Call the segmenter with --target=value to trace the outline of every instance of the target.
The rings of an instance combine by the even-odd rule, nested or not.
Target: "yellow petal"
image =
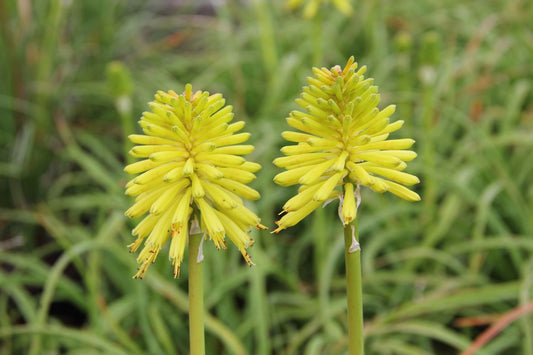
[[[216,166],[226,167],[230,167],[242,165],[246,160],[242,157],[237,155],[223,154],[204,153],[200,153],[195,157],[199,161],[208,162]]]
[[[182,161],[186,159],[189,155],[189,153],[184,151],[180,151],[176,150],[178,151],[162,151],[153,153],[149,155],[149,159],[154,162],[159,163],[164,163],[173,161],[174,162]]]
[[[254,180],[257,177],[252,173],[248,171],[242,170],[241,171],[242,167],[247,163],[241,165],[237,168],[218,168],[217,170],[221,172],[223,175],[223,177],[240,182],[241,183],[246,184]]]
[[[401,185],[390,181],[386,181],[386,183],[389,187],[388,191],[392,193],[401,198],[411,202],[420,201],[420,196],[416,193]]]
[[[214,209],[203,198],[199,198],[194,200],[199,209],[201,214],[202,222],[205,226],[208,234],[211,239],[214,243],[217,249],[224,248],[224,240],[225,230],[222,224],[216,214]]]
[[[287,146],[281,148],[281,152],[286,155],[297,155],[307,153],[316,152],[321,150],[324,148],[320,147],[312,146],[306,143],[301,143],[297,145]]]
[[[320,184],[316,184],[302,191],[297,194],[290,199],[284,204],[283,209],[286,212],[297,210],[301,208],[308,203],[311,202],[313,197],[316,192],[322,185]]]
[[[369,172],[374,173],[386,178],[394,181],[403,185],[411,186],[420,182],[420,180],[416,176],[406,173],[390,169],[378,167],[368,166],[365,169]]]
[[[301,163],[306,164],[310,161],[317,159],[324,159],[336,156],[334,153],[308,153],[304,154],[277,158],[272,162],[276,165],[281,168],[286,168],[292,165],[301,164]]]
[[[209,179],[214,180],[224,177],[224,174],[218,169],[211,164],[207,163],[201,163],[197,164],[197,173],[198,173],[204,176]]]
[[[212,139],[212,142],[218,147],[237,144],[245,142],[249,139],[250,135],[250,133],[238,133],[240,134],[235,134],[222,137],[219,137]]]
[[[230,209],[237,207],[238,205],[237,201],[230,196],[226,190],[222,187],[218,185],[207,182],[201,181],[202,185],[204,189],[212,200],[213,200],[215,204],[223,208]]]
[[[197,174],[192,173],[189,178],[191,179],[192,195],[194,199],[203,198],[205,195],[205,191],[197,175]]]
[[[152,189],[139,195],[136,199],[134,204],[124,213],[130,218],[135,218],[139,217],[148,211],[149,211],[153,203],[161,196],[162,192],[166,190],[168,186],[162,185],[160,187]]]
[[[178,144],[179,146],[180,142],[179,141],[171,140],[153,136],[133,134],[128,136],[128,137],[132,143],[136,144],[155,145],[174,145]]]
[[[233,146],[228,146],[217,148],[214,151],[215,154],[221,154],[240,155],[244,155],[249,154],[254,151],[254,146],[252,145],[231,145]]]
[[[349,176],[351,180],[366,186],[370,186],[374,183],[374,179],[373,178],[364,168],[359,165],[361,164],[356,164],[352,162],[348,162],[347,165],[348,169],[352,172],[349,175]]]
[[[189,188],[185,189],[178,198],[177,206],[175,211],[172,217],[171,222],[174,229],[180,229],[185,226],[188,227],[187,224],[191,202],[192,190],[189,186]]]
[[[286,140],[292,142],[305,142],[309,139],[314,137],[315,136],[303,133],[290,131],[286,131],[282,132],[282,137]]]
[[[346,183],[344,186],[344,195],[341,214],[345,225],[351,223],[356,217],[357,209],[354,192],[354,186],[350,183]]]
[[[355,151],[359,151],[379,149],[385,150],[399,150],[408,149],[416,142],[412,139],[399,139],[395,140],[389,140],[371,143],[355,148]]]
[[[232,180],[224,178],[217,180],[218,184],[224,187],[229,191],[234,193],[237,195],[249,200],[256,200],[260,198],[260,194],[255,190],[248,186]]]
[[[256,172],[261,169],[261,165],[257,163],[251,162],[246,161],[246,162],[237,167],[233,167],[236,168],[241,169],[252,173]]]
[[[174,182],[184,177],[184,166],[183,162],[179,163],[176,163],[177,167],[171,170],[163,177],[163,181],[166,182],[171,183],[169,182]]]
[[[194,173],[195,163],[195,162],[194,158],[190,157],[186,160],[186,161],[182,171],[184,176],[188,177]]]
[[[180,163],[167,163],[154,168],[147,171],[133,179],[135,184],[146,184],[158,179],[162,176],[166,174],[173,169],[174,169],[180,165]]]
[[[298,168],[293,169],[277,174],[273,179],[275,183],[281,186],[291,186],[297,184],[302,177],[314,167],[312,166],[305,166]]]
[[[134,174],[143,172],[156,167],[163,164],[159,162],[155,162],[149,159],[145,159],[131,164],[125,167],[124,171],[129,174]]]
[[[350,155],[350,160],[355,161],[353,160],[366,161],[372,162],[386,167],[393,167],[397,166],[403,162],[401,160],[393,156],[377,151],[373,152],[366,151],[364,152],[357,152]]]
[[[406,162],[411,161],[417,157],[417,153],[413,151],[399,150],[387,150],[380,152],[383,154],[392,156],[402,160],[402,161]]]
[[[245,225],[250,226],[254,226],[261,229],[260,218],[254,213],[242,204],[234,208],[224,211],[225,214],[235,220],[240,222]]]
[[[298,210],[292,211],[286,214],[278,221],[275,223],[279,226],[273,233],[278,233],[282,230],[295,225],[321,205],[322,202],[315,201],[311,200],[311,201]]]
[[[332,170],[337,171],[341,171],[343,170],[345,166],[346,160],[349,154],[347,151],[342,151],[338,158],[336,158],[333,165],[332,166]]]
[[[333,159],[329,160],[324,161],[326,162],[321,163],[311,166],[311,170],[310,170],[304,175],[299,179],[299,183],[306,185],[312,184],[320,179],[325,172],[334,164],[336,160]]]
[[[154,215],[158,215],[163,212],[167,210],[171,205],[171,204],[175,203],[175,199],[177,195],[184,186],[184,183],[174,183],[164,190],[162,192],[158,199],[153,203],[150,209],[150,213]]]
[[[340,178],[341,180],[344,173],[345,172],[340,172],[333,175],[327,179],[317,191],[313,197],[313,200],[318,202],[322,202],[326,200],[339,182]]]

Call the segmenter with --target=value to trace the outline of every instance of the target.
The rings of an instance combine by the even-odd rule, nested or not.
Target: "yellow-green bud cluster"
[[[354,195],[354,185],[364,185],[379,193],[387,191],[409,201],[420,201],[420,196],[402,185],[413,185],[419,182],[418,178],[402,171],[407,167],[405,162],[413,160],[417,156],[415,152],[407,150],[415,141],[411,139],[387,140],[389,134],[401,128],[403,121],[390,122],[389,116],[395,112],[395,106],[391,105],[382,110],[377,109],[380,99],[377,87],[372,85],[373,79],[364,79],[365,66],[357,70],[357,64],[351,56],[343,70],[338,66],[328,69],[312,68],[315,76],[308,78],[309,86],[305,86],[300,98],[295,102],[306,111],[293,111],[287,119],[288,124],[300,132],[286,131],[281,134],[286,140],[297,144],[283,147],[280,151],[287,156],[273,160],[276,165],[287,170],[275,176],[274,181],[281,186],[300,184],[299,193],[287,201],[283,208],[286,213],[277,223],[277,232],[296,224],[327,200],[343,195],[341,213],[344,224],[348,224],[356,218],[357,207]],[[343,185],[343,191],[337,191],[335,187]]]
[[[130,174],[139,174],[126,185],[126,195],[136,196],[135,203],[124,213],[131,218],[137,218],[149,212],[133,231],[137,238],[129,247],[131,252],[135,252],[144,240],[144,246],[137,259],[141,265],[135,277],[143,277],[149,265],[155,261],[158,254],[167,240],[171,238],[169,255],[174,267],[174,277],[178,277],[191,223],[198,219],[200,230],[206,233],[218,249],[225,248],[225,235],[229,238],[241,252],[248,264],[253,264],[245,249],[254,243],[248,233],[251,226],[265,229],[257,215],[244,206],[242,199],[256,200],[260,197],[259,193],[246,185],[255,178],[254,172],[260,169],[260,164],[246,161],[241,155],[252,153],[254,146],[241,144],[248,140],[250,133],[236,133],[243,128],[244,122],[229,123],[233,120],[232,106],[226,106],[222,95],[199,91],[192,93],[192,87],[188,83],[183,94],[159,91],[155,96],[155,101],[149,103],[152,112],[144,112],[139,123],[146,135],[129,135],[130,140],[137,145],[131,149],[130,154],[143,159],[126,167],[125,171]]]
[[[350,15],[353,10],[351,5],[350,0],[288,0],[286,4],[287,8],[294,9],[303,6],[303,14],[305,18],[313,18],[319,10],[321,3],[333,3],[336,8],[345,15]]]

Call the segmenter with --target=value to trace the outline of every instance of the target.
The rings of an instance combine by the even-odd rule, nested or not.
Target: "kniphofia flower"
[[[245,122],[228,123],[233,119],[232,106],[226,106],[222,95],[199,91],[193,93],[189,83],[182,94],[159,91],[155,96],[155,101],[149,103],[152,112],[144,112],[139,122],[145,134],[141,135],[134,134],[129,136],[130,140],[137,145],[131,149],[130,154],[143,159],[126,167],[125,172],[132,174],[142,173],[127,183],[126,195],[137,196],[134,205],[124,213],[131,218],[136,218],[150,212],[131,232],[138,237],[129,247],[132,254],[144,243],[144,247],[136,260],[141,264],[135,277],[143,277],[149,265],[155,261],[161,249],[170,237],[169,257],[174,268],[174,277],[178,277],[190,228],[196,227],[210,238],[218,249],[225,248],[226,236],[236,245],[249,265],[253,264],[245,249],[254,243],[248,233],[251,226],[265,228],[258,217],[243,204],[243,199],[255,200],[260,197],[259,193],[246,185],[255,178],[254,172],[260,169],[260,164],[246,161],[241,155],[249,154],[254,150],[254,146],[241,144],[248,140],[250,133],[236,133],[243,128]]]
[[[398,139],[388,140],[389,134],[401,128],[403,121],[390,122],[390,116],[395,112],[395,106],[391,105],[382,110],[377,109],[380,99],[377,87],[373,85],[373,78],[365,79],[363,75],[367,70],[364,66],[357,70],[357,64],[351,56],[343,70],[338,66],[328,69],[313,68],[314,76],[307,79],[309,86],[305,86],[300,98],[295,102],[306,111],[294,110],[287,119],[288,124],[299,131],[286,131],[281,134],[286,140],[297,144],[283,147],[281,151],[287,156],[273,160],[276,165],[287,170],[275,176],[274,181],[281,186],[301,185],[297,195],[288,200],[283,207],[284,216],[277,222],[277,232],[296,224],[326,201],[339,196],[341,201],[340,212],[344,225],[348,224],[356,218],[357,208],[356,196],[359,185],[366,186],[379,193],[388,191],[408,201],[420,201],[419,195],[404,186],[417,184],[420,180],[415,176],[402,171],[407,167],[405,162],[413,160],[418,154],[408,150],[415,141],[411,139]]]
[[[286,6],[290,9],[299,8],[297,7],[303,6],[303,11],[304,17],[309,18],[313,18],[319,10],[321,3],[333,3],[337,9],[345,15],[349,15],[353,10],[351,5],[350,0],[287,0]]]

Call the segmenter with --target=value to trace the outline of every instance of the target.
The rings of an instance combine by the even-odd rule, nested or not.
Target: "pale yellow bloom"
[[[303,13],[304,17],[309,18],[313,18],[319,10],[321,3],[333,3],[336,8],[345,15],[349,15],[353,12],[352,6],[350,0],[288,0],[285,5],[290,9],[298,8],[299,7],[303,7]]]
[[[408,201],[420,201],[419,195],[405,187],[416,184],[420,181],[416,176],[403,172],[407,163],[416,157],[416,153],[408,150],[415,141],[411,139],[398,139],[388,140],[389,134],[401,128],[403,121],[390,122],[390,116],[395,112],[395,106],[391,105],[381,110],[377,109],[380,99],[377,87],[372,85],[373,79],[364,79],[365,66],[357,70],[357,64],[351,56],[343,70],[338,65],[330,69],[322,68],[312,68],[315,76],[308,78],[309,86],[304,87],[300,98],[295,101],[306,111],[293,111],[287,119],[288,124],[300,132],[286,131],[281,134],[287,140],[296,144],[283,147],[280,151],[287,156],[275,159],[274,164],[287,170],[275,176],[274,181],[281,186],[301,185],[299,193],[288,201],[283,207],[284,215],[277,223],[277,232],[296,224],[327,200],[341,196],[340,215],[345,225],[356,219],[357,207],[354,186],[366,186],[379,193],[388,191]],[[335,189],[342,185],[341,192]]]
[[[139,123],[146,135],[129,135],[130,140],[137,145],[129,151],[132,156],[143,159],[127,166],[124,170],[131,174],[139,174],[126,185],[126,195],[136,196],[135,203],[124,213],[131,218],[136,218],[148,213],[132,232],[137,238],[129,247],[132,254],[145,242],[137,260],[141,265],[135,277],[143,278],[149,265],[155,261],[158,254],[170,237],[169,257],[174,267],[174,276],[178,278],[191,224],[199,220],[199,227],[214,243],[216,247],[225,249],[226,235],[236,245],[249,265],[253,264],[245,249],[254,243],[248,233],[251,226],[266,229],[255,214],[244,206],[242,198],[252,200],[260,199],[259,193],[245,184],[255,179],[254,173],[260,169],[260,165],[246,160],[241,156],[251,153],[255,147],[242,144],[251,136],[247,133],[236,133],[244,127],[244,122],[229,123],[233,120],[232,106],[225,106],[225,101],[220,94],[211,95],[200,91],[193,93],[191,85],[187,85],[184,93],[179,95],[172,91],[167,93],[160,91],[155,95],[155,101],[148,104],[153,112],[144,112]]]

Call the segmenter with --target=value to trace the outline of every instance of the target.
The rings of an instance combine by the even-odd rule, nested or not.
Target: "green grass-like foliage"
[[[532,6],[526,1],[461,2],[405,1],[398,2],[356,1],[349,17],[330,6],[323,7],[311,21],[285,10],[285,1],[217,2],[177,2],[98,0],[28,2],[8,0],[0,4],[0,354],[36,354],[58,352],[72,354],[137,354],[188,353],[186,262],[179,281],[168,276],[170,262],[161,259],[142,282],[130,278],[136,262],[127,251],[132,226],[122,214],[132,202],[122,193],[127,177],[122,171],[130,145],[124,140],[156,90],[183,90],[185,83],[223,94],[253,135],[249,142],[257,147],[250,159],[264,166],[252,185],[264,197],[250,206],[272,230],[276,214],[295,190],[277,188],[271,179],[282,170],[270,165],[283,144],[279,132],[289,129],[282,118],[297,106],[294,102],[312,67],[342,65],[350,55],[368,66],[380,88],[382,104],[397,103],[396,118],[406,122],[401,134],[415,139],[418,156],[409,169],[422,180],[416,188],[423,201],[415,204],[362,191],[364,203],[358,213],[362,261],[367,353],[372,354],[455,354],[466,349],[497,316],[532,302],[533,266],[533,127]],[[340,354],[347,350],[342,237],[338,234],[336,208],[318,209],[307,220],[275,237],[260,231],[251,234],[256,243],[250,250],[256,266],[247,268],[234,247],[218,253],[213,245],[204,245],[204,262],[207,354]],[[533,316],[526,314],[511,322],[482,348],[481,354],[533,354]],[[121,62],[132,88],[118,92],[106,77],[109,63]]]

